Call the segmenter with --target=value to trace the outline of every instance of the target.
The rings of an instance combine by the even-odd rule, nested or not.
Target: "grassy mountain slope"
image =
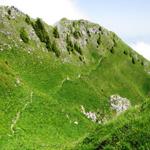
[[[127,97],[131,102],[132,106],[139,104],[147,97],[149,96],[150,88],[149,62],[135,52],[113,33],[96,24],[84,20],[74,21],[63,19],[57,23],[55,27],[49,26],[40,19],[34,20],[13,7],[0,7],[0,96],[0,126],[0,147],[5,150],[12,149],[43,149],[68,149],[73,148],[79,143],[92,131],[99,125],[86,117],[81,111],[81,106],[85,107],[86,111],[91,111],[97,113],[99,109],[104,113],[108,121],[116,116],[110,107],[109,101],[109,97],[114,94],[118,94],[123,97]]]
[[[101,150],[105,149],[110,150],[118,150],[122,149],[129,150],[142,150],[140,149],[148,150],[150,146],[150,126],[149,128],[150,120],[149,115],[150,101],[148,100],[147,100],[141,104],[134,107],[106,124],[98,127],[94,131],[83,140],[83,142],[78,145],[75,149],[83,149],[88,150],[92,149]]]

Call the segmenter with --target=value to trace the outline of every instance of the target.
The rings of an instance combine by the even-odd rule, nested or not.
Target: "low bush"
[[[89,30],[87,28],[87,32],[86,30],[88,36],[91,37],[91,34]]]
[[[72,24],[74,28],[76,28],[78,24],[76,21],[73,21],[73,24]]]
[[[144,66],[144,60],[141,60],[141,65]]]
[[[80,56],[79,55],[79,60],[82,61],[83,61],[82,57]]]
[[[32,23],[32,25],[35,31],[41,42],[43,42],[48,43],[49,41],[49,37],[47,32],[45,28],[43,23],[39,17],[35,22],[36,23]]]
[[[67,49],[69,53],[72,52],[73,52],[74,48],[74,46],[68,35],[67,36],[66,41],[67,45]]]
[[[135,58],[133,56],[132,58],[132,63],[135,64],[136,62]]]
[[[21,27],[20,33],[20,37],[23,41],[24,43],[28,43],[29,41],[28,34],[25,29],[24,26],[22,29]]]
[[[55,52],[56,56],[59,57],[60,57],[60,52],[55,41],[52,43],[52,51]]]
[[[97,44],[100,45],[101,41],[101,37],[100,34],[97,40]]]
[[[115,52],[115,51],[113,46],[110,50],[110,51],[113,55]]]
[[[56,47],[56,43],[54,40],[53,43],[49,36],[47,31],[46,30],[42,21],[39,17],[34,24],[33,22],[32,25],[35,31],[37,36],[39,37],[40,41],[45,43],[46,45],[46,49],[47,47],[48,51],[53,51],[56,55],[58,58],[60,55],[60,50],[59,52],[57,45]]]
[[[25,20],[25,21],[28,25],[32,24],[32,22],[29,16],[27,14]]]
[[[77,31],[77,30],[73,32],[74,37],[77,39],[81,37],[81,35],[80,31]]]
[[[126,55],[128,55],[128,51],[126,50],[125,49],[123,53]]]
[[[57,27],[54,27],[53,32],[53,34],[55,38],[59,38],[59,34],[58,29]]]
[[[74,49],[81,55],[83,55],[81,48],[76,42],[74,45]]]
[[[11,10],[9,8],[8,13],[10,16],[11,14]]]
[[[99,27],[99,31],[101,32],[102,31],[102,27]]]

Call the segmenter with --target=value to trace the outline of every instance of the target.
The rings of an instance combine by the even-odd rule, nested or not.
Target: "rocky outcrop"
[[[81,111],[87,118],[93,120],[91,121],[96,122],[97,121],[97,117],[95,112],[90,112],[92,111],[86,112],[84,106],[81,105]]]
[[[114,43],[112,39],[113,34],[114,33],[110,32],[101,26],[97,24],[84,20],[69,20],[65,18],[64,18],[57,22],[56,24],[56,28],[57,26],[60,37],[60,46],[64,52],[65,50],[66,52],[67,48],[68,40],[66,39],[69,39],[69,42],[73,43],[70,45],[74,45],[76,44],[82,49],[86,47],[89,42],[89,41],[95,45],[100,46],[100,44],[104,42],[104,40],[107,42],[108,50],[110,47],[111,49],[114,44]],[[97,39],[101,38],[99,39],[101,39],[97,44]]]
[[[3,18],[7,17],[9,19],[16,19],[16,17],[23,16],[24,14],[24,13],[20,11],[20,10],[13,6],[9,7],[11,6],[1,6],[0,11],[1,15],[2,13],[1,17]]]
[[[108,117],[104,112],[103,110],[99,110],[99,108],[96,112],[88,111],[86,112],[84,107],[85,106],[81,105],[81,112],[89,119],[94,122],[99,124],[103,124],[107,122],[108,118],[106,117]]]
[[[110,104],[112,109],[116,111],[117,115],[118,114],[128,109],[131,105],[130,101],[126,98],[124,98],[118,95],[111,95],[110,98]]]

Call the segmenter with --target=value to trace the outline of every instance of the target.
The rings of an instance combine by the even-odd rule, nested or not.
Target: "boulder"
[[[126,98],[124,98],[118,95],[111,95],[110,98],[110,102],[111,108],[117,112],[118,113],[120,113],[128,109],[131,105],[130,101]]]

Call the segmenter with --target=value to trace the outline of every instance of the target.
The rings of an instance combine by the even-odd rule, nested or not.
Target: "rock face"
[[[111,37],[115,36],[114,35],[112,32],[108,31],[104,28],[99,25],[82,19],[80,20],[69,20],[65,18],[62,19],[56,23],[56,26],[58,30],[60,37],[60,46],[63,51],[66,51],[67,49],[67,45],[68,43],[66,42],[67,40],[73,44],[71,45],[77,44],[79,47],[84,48],[86,47],[90,40],[91,41],[95,44],[95,45],[100,46],[100,43],[103,42],[103,39],[107,40],[107,47],[112,48],[114,44],[114,42]],[[101,40],[99,44],[97,42],[98,38],[101,38]],[[108,40],[106,39],[110,39]]]
[[[112,109],[114,110],[118,113],[120,113],[128,109],[131,105],[130,101],[126,98],[122,98],[121,96],[117,95],[114,95],[110,96],[110,104]]]

